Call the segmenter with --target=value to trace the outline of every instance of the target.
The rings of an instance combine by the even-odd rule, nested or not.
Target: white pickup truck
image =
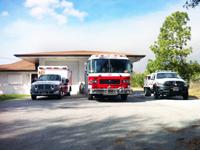
[[[188,99],[188,86],[186,82],[175,72],[167,71],[159,71],[161,72],[156,72],[146,76],[145,80],[144,81],[144,90],[145,96],[151,96],[152,92],[154,95],[155,99],[159,99],[162,96],[183,96],[183,99]]]

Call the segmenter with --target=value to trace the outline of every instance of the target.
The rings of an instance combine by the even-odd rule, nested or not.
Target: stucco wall
[[[0,72],[0,94],[9,94],[13,93],[20,94],[30,94],[31,80],[31,72]],[[60,58],[52,57],[54,58],[51,57],[47,58],[40,58],[39,61],[39,65],[61,65],[59,66],[67,65],[72,71],[72,90],[71,94],[77,94],[79,91],[79,84],[82,82],[84,82],[84,64],[87,60],[87,58],[83,57],[58,57]]]
[[[31,73],[27,72],[0,72],[0,94],[30,94],[31,80]]]

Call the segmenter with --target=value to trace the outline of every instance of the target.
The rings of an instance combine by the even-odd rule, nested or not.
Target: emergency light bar
[[[41,70],[46,69],[57,69],[66,70],[70,70],[65,66],[41,66],[37,68]]]
[[[129,59],[125,56],[127,55],[113,54],[99,54],[97,55],[93,55],[90,57],[91,59],[98,58],[96,59],[101,58],[105,58],[116,59],[114,58],[119,59]]]

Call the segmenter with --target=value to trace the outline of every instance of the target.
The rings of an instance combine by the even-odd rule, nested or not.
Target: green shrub
[[[31,95],[21,94],[0,94],[0,101],[8,100],[15,99],[23,99]]]
[[[143,87],[144,81],[145,76],[144,73],[134,73],[131,77],[131,86],[134,87]]]

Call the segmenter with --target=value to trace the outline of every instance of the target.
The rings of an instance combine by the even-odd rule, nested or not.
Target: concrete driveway
[[[180,150],[189,149],[193,150],[200,149],[200,100],[182,100],[178,98],[170,99],[155,100],[152,98],[146,98],[139,93],[129,97],[127,102],[122,102],[118,99],[113,99],[101,101],[89,101],[84,97],[66,97],[61,100],[53,100],[42,99],[35,101],[29,99],[25,100],[20,100],[0,102],[0,150],[36,150],[45,149],[52,150],[56,149],[83,150],[151,150],[171,150],[175,149]]]

